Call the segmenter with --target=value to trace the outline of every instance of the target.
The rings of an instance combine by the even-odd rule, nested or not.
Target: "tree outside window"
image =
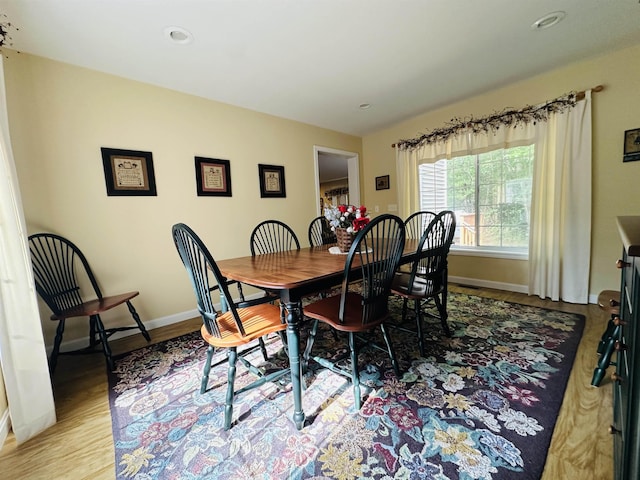
[[[433,164],[420,165],[421,209],[437,212],[443,210],[452,210],[456,213],[457,223],[454,247],[524,252],[528,251],[528,244],[534,147],[531,145],[490,151],[485,153],[456,157],[450,160],[441,160]]]

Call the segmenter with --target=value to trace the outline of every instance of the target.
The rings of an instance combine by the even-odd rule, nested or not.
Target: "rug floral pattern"
[[[226,389],[226,364],[211,369],[208,392],[200,394],[200,383],[206,348],[198,332],[129,353],[117,360],[116,369],[109,377],[117,479],[139,479],[364,479],[539,479],[584,322],[582,316],[460,294],[449,294],[449,321],[454,331],[452,339],[444,336],[438,321],[427,324],[427,358],[420,357],[415,339],[408,333],[390,330],[404,376],[396,378],[385,353],[374,350],[360,352],[364,402],[359,412],[353,410],[353,388],[347,379],[322,368],[308,373],[302,402],[307,418],[305,429],[297,432],[291,420],[292,400],[287,378],[279,385],[268,384],[238,396],[234,403],[234,422],[230,431],[223,431],[224,396]],[[314,353],[334,357],[344,352],[346,345],[325,331],[314,346]],[[265,364],[259,352],[251,357],[268,369],[286,363],[278,336],[267,342],[275,364]],[[239,367],[236,388],[254,378]],[[400,319],[400,301],[392,300],[395,319]],[[213,359],[224,359],[219,352]]]

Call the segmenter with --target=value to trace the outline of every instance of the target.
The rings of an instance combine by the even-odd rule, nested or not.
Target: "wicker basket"
[[[343,228],[336,228],[337,245],[343,253],[347,253],[352,245],[354,237],[352,234],[347,232],[347,229]]]

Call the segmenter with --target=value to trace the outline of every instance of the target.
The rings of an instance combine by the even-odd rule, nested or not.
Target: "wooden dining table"
[[[298,430],[304,427],[305,416],[302,406],[302,367],[300,359],[300,337],[299,326],[303,316],[299,307],[301,299],[307,295],[319,292],[340,284],[344,275],[345,262],[347,255],[330,253],[329,248],[336,245],[326,245],[252,256],[248,256],[217,261],[218,268],[225,277],[278,294],[287,311],[287,338],[294,405],[293,420]],[[402,263],[410,262],[414,258],[417,241],[407,239],[402,258]],[[356,257],[352,268],[357,268],[359,261]]]

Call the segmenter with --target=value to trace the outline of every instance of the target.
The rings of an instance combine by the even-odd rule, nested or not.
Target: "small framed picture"
[[[101,149],[106,186],[108,196],[157,196],[153,163],[151,152],[118,149],[102,147]]]
[[[635,161],[640,160],[640,128],[625,131],[624,136],[623,162]]]
[[[197,196],[232,196],[231,183],[230,160],[215,159],[195,156],[195,167],[197,190]]]
[[[286,197],[284,167],[282,166],[260,164],[258,165],[259,171],[259,177],[260,193],[262,198],[269,198]]]
[[[382,190],[389,189],[389,175],[385,175],[383,176],[379,176],[375,178],[376,191],[377,190]]]

